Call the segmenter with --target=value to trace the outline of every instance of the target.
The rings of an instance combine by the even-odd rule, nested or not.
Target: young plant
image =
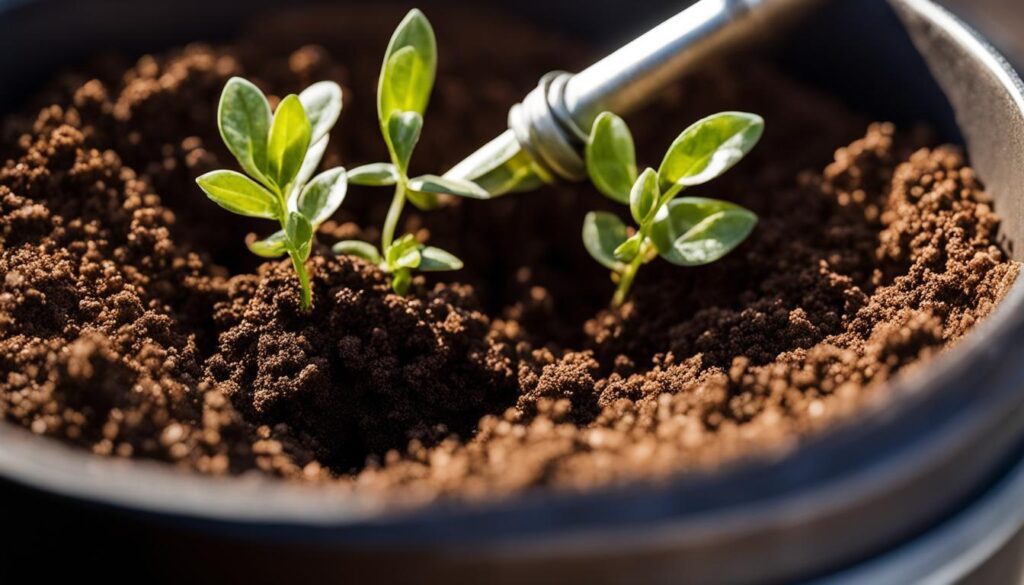
[[[756,214],[729,202],[697,197],[677,197],[687,188],[705,183],[721,175],[741,160],[758,142],[763,132],[764,120],[755,114],[736,112],[719,113],[699,121],[682,132],[670,147],[657,171],[649,167],[638,174],[634,145],[630,130],[622,119],[606,111],[595,120],[586,146],[586,164],[591,181],[600,192],[616,202],[628,205],[637,227],[629,229],[614,213],[592,212],[585,217],[582,240],[591,256],[612,271],[613,280],[618,283],[612,303],[619,306],[624,302],[640,267],[658,257],[680,266],[696,266],[714,262],[732,250],[748,236],[757,222]]]
[[[218,121],[221,136],[230,152],[234,155],[245,174],[230,170],[212,171],[197,178],[197,182],[210,199],[228,211],[242,215],[278,221],[280,229],[264,239],[248,238],[246,244],[252,252],[266,258],[290,257],[300,284],[300,301],[303,311],[311,307],[310,279],[305,264],[310,256],[315,229],[333,214],[344,200],[347,188],[347,176],[344,168],[337,167],[313,176],[326,150],[329,132],[336,122],[342,109],[342,91],[335,82],[315,83],[298,95],[289,95],[282,100],[273,114],[266,96],[252,83],[236,76],[226,83],[219,102]]]
[[[436,41],[432,27],[421,11],[413,9],[404,18],[392,36],[384,58],[379,79],[377,98],[379,124],[390,156],[390,162],[364,165],[348,171],[348,182],[360,185],[394,187],[394,194],[382,229],[380,251],[370,243],[349,240],[338,242],[333,248],[335,253],[355,255],[377,264],[392,277],[392,288],[401,295],[406,293],[412,280],[412,271],[448,271],[461,269],[463,263],[451,254],[438,248],[419,244],[411,234],[396,238],[395,232],[406,201],[423,210],[432,209],[438,205],[438,195],[447,194],[485,200],[490,195],[475,183],[449,179],[434,175],[408,176],[409,163],[423,126],[423,117],[428,104],[435,77],[437,58]]]

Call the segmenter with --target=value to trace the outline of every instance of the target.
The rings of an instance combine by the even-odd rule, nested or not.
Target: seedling
[[[406,294],[412,279],[412,271],[448,271],[461,269],[463,263],[452,254],[438,248],[420,244],[411,234],[396,238],[395,231],[406,201],[423,210],[437,207],[440,193],[486,200],[490,195],[475,183],[449,179],[434,175],[408,176],[409,163],[423,127],[423,117],[428,104],[436,73],[437,53],[435,35],[429,22],[420,10],[413,9],[405,17],[392,36],[383,61],[378,87],[377,100],[379,124],[390,155],[390,162],[364,165],[348,171],[348,181],[353,184],[394,187],[394,193],[382,230],[380,250],[367,242],[349,240],[338,242],[333,248],[336,253],[354,255],[375,263],[392,276],[392,287],[399,295]]]
[[[698,197],[677,197],[687,188],[705,183],[721,175],[741,160],[758,142],[763,132],[764,120],[755,114],[736,112],[719,113],[699,121],[682,132],[669,148],[658,170],[648,168],[638,174],[634,144],[629,128],[622,119],[605,111],[595,121],[586,145],[586,160],[589,177],[597,189],[612,200],[628,206],[637,226],[629,229],[617,215],[606,212],[590,212],[585,218],[582,235],[585,247],[594,259],[611,270],[613,280],[618,284],[612,303],[619,306],[624,302],[640,267],[658,257],[680,266],[698,266],[716,261],[739,245],[751,232],[757,221],[756,214],[729,202]]]
[[[228,170],[212,171],[197,178],[197,182],[210,199],[225,209],[237,214],[278,221],[281,229],[263,239],[249,238],[246,245],[253,253],[266,258],[290,257],[300,284],[300,300],[303,311],[311,307],[310,279],[305,264],[310,255],[316,228],[333,214],[344,200],[347,189],[347,176],[344,168],[337,167],[313,176],[326,150],[329,132],[336,122],[342,109],[342,91],[336,83],[324,81],[314,84],[298,95],[289,95],[282,100],[273,115],[267,98],[253,83],[235,76],[226,83],[219,102],[218,123],[222,138],[246,174]]]

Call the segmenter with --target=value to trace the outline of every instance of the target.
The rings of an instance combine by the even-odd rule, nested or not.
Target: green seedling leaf
[[[420,114],[410,111],[396,111],[390,117],[387,127],[387,142],[393,162],[401,174],[405,175],[413,151],[420,137],[424,118]]]
[[[422,259],[419,249],[414,247],[403,251],[395,260],[394,267],[399,270],[404,269],[415,269],[420,266]]]
[[[422,211],[427,211],[439,208],[440,206],[440,200],[437,194],[423,192],[407,189],[406,194],[407,199],[415,206]]]
[[[311,144],[311,124],[298,97],[290,94],[279,105],[274,115],[267,146],[268,176],[282,190],[293,181],[298,174]]]
[[[304,187],[296,202],[297,210],[307,218],[313,226],[317,226],[332,216],[344,200],[347,192],[347,177],[344,167],[336,167],[318,175]]]
[[[280,230],[261,240],[257,240],[254,233],[249,235],[246,240],[246,245],[251,252],[259,256],[266,258],[278,258],[287,253],[287,239],[284,231]]]
[[[409,180],[409,188],[417,192],[435,194],[449,194],[468,198],[485,200],[490,198],[490,194],[478,185],[472,181],[446,178],[434,175],[424,175]]]
[[[271,124],[271,108],[262,91],[249,81],[238,77],[232,77],[226,84],[222,92],[218,108],[218,126],[224,143],[246,173],[262,182],[266,182],[267,143],[268,135]]]
[[[437,59],[436,39],[430,23],[421,11],[413,9],[406,15],[393,34],[384,57],[378,85],[378,114],[382,129],[386,134],[392,115],[396,112],[415,112],[421,116],[425,113],[434,81]]]
[[[740,206],[727,201],[698,197],[682,197],[669,202],[659,210],[651,227],[649,235],[659,252],[670,250],[677,239],[706,218],[723,211],[736,210],[743,210]]]
[[[661,257],[668,261],[681,266],[696,266],[714,262],[732,250],[748,237],[757,222],[757,216],[744,208],[727,202],[701,198],[680,198],[669,203],[660,210],[651,229],[651,237]]]
[[[658,171],[662,193],[676,192],[680,189],[705,183],[721,175],[741,160],[757,143],[763,134],[764,121],[759,115],[740,112],[727,112],[713,115],[697,122],[685,130],[671,145]]]
[[[336,123],[342,110],[342,89],[337,83],[330,81],[321,81],[310,86],[300,93],[298,97],[311,125],[311,134],[310,143],[315,144],[327,137],[330,130]]]
[[[392,163],[373,163],[354,168],[348,172],[348,183],[367,186],[393,186],[399,181],[399,174],[397,169]]]
[[[288,247],[299,255],[300,259],[304,261],[309,257],[312,247],[313,227],[309,220],[302,214],[296,211],[291,211],[288,215],[285,227],[286,238]]]
[[[681,237],[674,244],[673,253],[663,257],[674,263],[686,266],[693,266],[706,264],[716,261],[728,253],[745,240],[757,222],[757,216],[746,210],[740,211],[727,211],[716,214],[704,220]]]
[[[327,147],[329,141],[326,135],[318,141],[310,146],[303,160],[302,164],[298,173],[294,179],[292,184],[300,186],[306,184],[313,175],[319,166]]]
[[[624,262],[631,262],[639,253],[645,237],[638,233],[630,237],[613,251],[613,255],[615,259]]]
[[[612,271],[619,272],[625,268],[624,264],[615,258],[615,250],[629,238],[626,227],[616,215],[606,212],[588,212],[584,221],[582,234],[585,247],[593,258]]]
[[[234,213],[245,216],[269,219],[276,219],[280,213],[278,199],[259,184],[238,172],[226,170],[220,170],[207,173],[197,178],[197,183],[210,199],[223,208]]]
[[[421,257],[418,249],[420,245],[412,234],[406,234],[394,242],[385,252],[387,269],[391,272],[396,272],[403,268],[410,269],[415,268],[420,264]]]
[[[637,169],[634,143],[628,127],[622,119],[609,112],[603,112],[594,123],[585,150],[587,170],[592,182],[599,191],[615,201],[625,204],[629,202],[630,190],[637,178]]]
[[[369,243],[355,240],[338,241],[331,249],[335,254],[356,256],[374,264],[380,264],[381,260],[381,256],[376,247]]]
[[[403,252],[418,245],[414,237],[410,234],[407,234],[393,241],[391,245],[384,250],[384,258],[386,267],[388,271],[393,271],[396,265],[397,259]]]
[[[421,246],[419,250],[421,257],[418,270],[426,272],[437,271],[454,271],[462,269],[463,263],[460,259],[448,252],[439,248],[428,246]]]
[[[657,172],[648,167],[634,183],[630,192],[629,199],[630,210],[633,218],[640,225],[645,225],[651,221],[657,210],[660,197]]]

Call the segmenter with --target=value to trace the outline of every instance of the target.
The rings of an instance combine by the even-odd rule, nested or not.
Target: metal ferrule
[[[509,127],[524,150],[550,173],[569,180],[581,180],[587,175],[581,151],[586,135],[576,124],[566,106],[564,97],[567,84],[574,76],[565,72],[551,72],[542,77],[537,88],[530,92],[525,99],[510,110],[508,121]]]

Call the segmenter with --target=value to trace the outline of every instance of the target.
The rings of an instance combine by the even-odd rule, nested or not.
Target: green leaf
[[[690,126],[671,145],[658,171],[662,193],[668,193],[707,182],[721,175],[741,160],[757,143],[763,134],[764,120],[758,115],[740,112],[725,112],[710,116]]]
[[[714,262],[735,248],[750,234],[757,222],[757,215],[732,203],[710,199],[688,197],[671,201],[659,211],[651,230],[651,237],[660,255],[668,261],[681,266],[695,266]]]
[[[262,91],[249,81],[239,77],[232,77],[226,84],[222,92],[218,108],[218,126],[224,143],[246,173],[255,178],[265,182],[267,155],[267,140],[271,122],[271,108]]]
[[[290,94],[279,105],[274,116],[267,145],[268,157],[268,176],[283,190],[298,174],[310,146],[311,128],[310,122],[298,97]]]
[[[348,171],[348,183],[367,186],[391,186],[396,184],[399,179],[399,174],[396,167],[390,163],[374,163],[360,166]]]
[[[615,258],[614,251],[628,238],[626,226],[616,215],[606,212],[589,212],[585,217],[582,234],[584,245],[592,257],[607,268],[617,272],[622,270],[626,267]]]
[[[255,234],[249,234],[246,240],[246,245],[251,252],[259,256],[266,258],[279,258],[287,252],[287,244],[285,232],[282,229],[265,238],[260,240],[256,239]]]
[[[413,9],[406,15],[393,34],[384,57],[378,85],[378,116],[385,135],[392,116],[395,112],[415,112],[422,116],[425,112],[433,86],[437,60],[436,39],[431,25],[421,11]]]
[[[338,241],[331,249],[335,254],[356,256],[374,264],[379,264],[381,261],[381,257],[376,247],[369,243],[355,240]]]
[[[486,200],[490,198],[490,194],[477,184],[467,180],[447,178],[434,175],[424,175],[409,180],[409,188],[420,193],[447,194],[476,199]]]
[[[398,269],[411,269],[418,268],[422,260],[422,256],[418,248],[409,248],[411,249],[404,250],[396,259],[393,266]]]
[[[463,263],[460,259],[448,252],[439,248],[428,246],[422,246],[419,250],[421,257],[421,261],[418,267],[420,271],[428,272],[437,271],[453,271],[462,269]]]
[[[389,248],[385,251],[386,267],[389,272],[394,272],[401,268],[414,268],[419,265],[420,257],[418,249],[420,245],[412,234],[406,234],[393,242]]]
[[[421,115],[415,112],[407,111],[396,111],[390,117],[387,127],[387,144],[394,164],[402,174],[406,173],[412,153],[420,137],[423,123],[423,119]]]
[[[407,189],[406,194],[408,201],[422,211],[427,211],[437,209],[440,205],[440,200],[437,194],[423,192]]]
[[[633,260],[640,251],[644,238],[639,232],[630,237],[616,248],[613,252],[614,259],[627,263]]]
[[[197,183],[212,201],[231,212],[245,216],[272,219],[278,219],[280,211],[278,201],[276,197],[256,182],[242,174],[234,171],[224,170],[218,170],[204,174],[196,179]]]
[[[289,212],[285,227],[286,238],[290,249],[296,251],[304,262],[309,256],[312,248],[313,227],[309,220],[302,214],[296,211]]]
[[[347,190],[347,179],[345,169],[341,167],[336,167],[320,174],[307,184],[300,194],[296,202],[297,210],[305,216],[313,225],[317,226],[332,216],[344,200]]]
[[[736,210],[742,210],[742,207],[727,201],[698,197],[682,197],[671,201],[659,210],[651,227],[649,234],[659,252],[670,250],[675,240],[706,218],[723,211]]]
[[[311,126],[311,137],[310,142],[314,144],[326,137],[337,121],[342,109],[342,91],[340,86],[332,81],[321,81],[310,86],[299,94],[299,99],[308,118]]]
[[[634,143],[628,127],[622,119],[610,112],[602,112],[595,121],[586,145],[585,154],[587,170],[592,182],[599,191],[613,200],[624,204],[628,203],[630,190],[637,178],[637,169]]]
[[[648,167],[635,182],[630,192],[629,199],[630,210],[633,218],[640,225],[645,225],[650,222],[656,212],[660,197],[657,172]]]
[[[396,294],[403,296],[407,293],[412,281],[411,271],[407,269],[396,271],[392,279],[392,287]]]
[[[293,185],[301,186],[307,183],[319,166],[329,141],[328,137],[325,136],[315,143],[311,144],[304,158],[299,171],[293,181]]]

